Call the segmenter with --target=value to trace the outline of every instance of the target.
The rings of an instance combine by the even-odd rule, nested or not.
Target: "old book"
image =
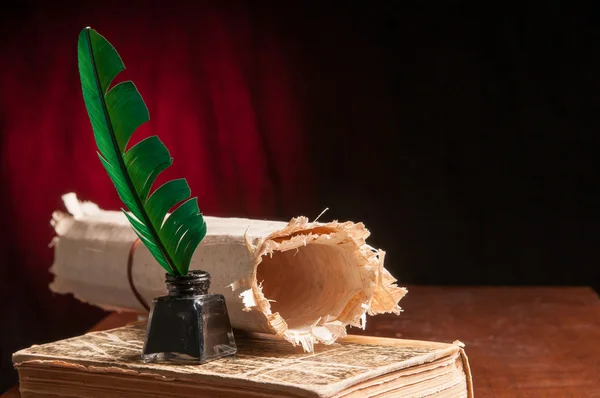
[[[191,269],[203,269],[211,274],[211,292],[225,295],[232,325],[237,329],[278,335],[310,352],[316,342],[329,344],[346,334],[346,325],[363,327],[367,314],[400,313],[399,301],[406,292],[384,267],[384,252],[373,248],[366,243],[369,232],[362,223],[340,222],[319,223],[300,217],[284,222],[232,218],[204,217],[209,231],[192,257]],[[53,242],[55,260],[51,270],[55,277],[50,287],[53,292],[73,295],[80,300],[109,309],[145,312],[144,308],[132,290],[128,274],[128,259],[131,258],[131,279],[141,297],[148,303],[155,297],[165,294],[164,272],[143,244],[132,250],[136,235],[122,212],[106,211],[89,202],[79,202],[74,194],[66,194],[64,200],[69,213],[55,212],[53,222],[57,235]]]
[[[160,397],[250,397],[254,398],[283,397],[473,397],[471,376],[466,355],[460,345],[418,341],[358,336],[348,336],[331,345],[317,345],[313,353],[307,353],[274,336],[262,334],[237,334],[238,355],[200,365],[183,365],[141,362],[140,353],[144,338],[144,324],[134,324],[108,331],[98,332],[22,350],[13,355],[13,361],[19,373],[22,398],[43,397],[128,397],[137,398]]]

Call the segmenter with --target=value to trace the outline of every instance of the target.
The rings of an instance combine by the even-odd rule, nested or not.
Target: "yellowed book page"
[[[158,363],[145,363],[139,358],[144,338],[144,324],[138,324],[103,332],[96,332],[74,338],[21,350],[13,355],[13,360],[18,368],[28,367],[76,370],[107,375],[118,375],[160,381],[185,381],[186,385],[202,385],[251,388],[255,384],[265,391],[287,392],[296,396],[319,396],[328,397],[365,382],[394,372],[403,371],[407,377],[420,372],[429,371],[455,362],[460,357],[460,348],[452,344],[418,342],[402,340],[354,337],[330,346],[317,345],[314,353],[306,353],[281,339],[257,337],[253,335],[238,336],[238,355],[207,363],[201,366]]]

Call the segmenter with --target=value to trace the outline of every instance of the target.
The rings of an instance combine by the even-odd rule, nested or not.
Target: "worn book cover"
[[[13,354],[13,361],[19,372],[22,397],[190,397],[194,396],[213,397],[469,397],[473,395],[470,371],[465,353],[459,345],[430,342],[358,336],[349,336],[334,344],[316,346],[314,353],[308,353],[276,337],[256,334],[237,334],[238,352],[236,356],[214,361],[201,365],[180,365],[164,363],[145,363],[139,358],[144,339],[145,324],[133,324],[121,328],[89,334],[48,344],[33,346]]]

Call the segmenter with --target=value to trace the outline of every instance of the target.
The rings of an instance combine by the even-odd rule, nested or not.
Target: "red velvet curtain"
[[[53,235],[49,222],[53,210],[62,208],[60,195],[74,190],[81,199],[91,200],[108,209],[118,209],[121,205],[110,181],[97,158],[91,127],[83,104],[77,68],[76,42],[79,31],[86,26],[92,26],[107,38],[121,54],[127,69],[117,80],[132,79],[137,86],[149,108],[151,120],[134,135],[134,140],[156,133],[170,150],[175,164],[158,180],[186,177],[205,215],[285,218],[302,213],[311,197],[301,118],[295,90],[293,65],[287,62],[290,49],[280,38],[272,17],[241,2],[216,5],[155,2],[76,2],[59,10],[56,2],[24,3],[2,29],[6,39],[0,67],[0,111],[2,182],[2,213],[8,220],[3,227],[2,277],[0,281],[4,298],[12,294],[18,299],[13,305],[3,304],[2,332],[6,334],[6,325],[14,324],[13,334],[26,334],[16,345],[52,338],[64,332],[63,322],[73,324],[72,316],[98,317],[98,311],[62,297],[52,297],[47,288],[52,252],[47,246]],[[31,332],[36,322],[43,322],[45,331]]]

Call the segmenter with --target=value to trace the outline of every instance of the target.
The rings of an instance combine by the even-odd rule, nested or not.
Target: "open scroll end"
[[[368,246],[365,241],[369,234],[363,224],[330,222],[326,224],[310,223],[303,217],[292,219],[287,227],[270,235],[256,252],[254,277],[251,285],[253,309],[261,311],[267,318],[273,332],[294,344],[300,344],[307,351],[312,351],[315,343],[331,344],[338,338],[346,335],[346,325],[362,327],[365,315],[385,312],[400,313],[398,302],[407,291],[403,288],[397,287],[391,274],[383,268],[383,253]]]

